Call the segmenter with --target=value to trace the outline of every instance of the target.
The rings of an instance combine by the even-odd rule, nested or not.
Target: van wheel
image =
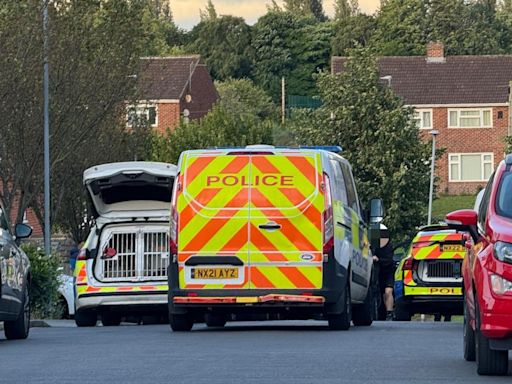
[[[193,326],[193,320],[187,315],[182,315],[170,314],[169,317],[169,321],[171,329],[175,332],[187,332],[191,330]]]
[[[350,323],[352,319],[352,308],[351,297],[349,283],[347,280],[347,285],[344,291],[344,303],[345,307],[343,312],[339,314],[332,314],[328,315],[328,325],[331,330],[348,330],[350,327]]]
[[[205,322],[208,327],[224,327],[226,324],[226,320],[225,316],[217,314],[207,313],[205,315]]]
[[[395,308],[394,312],[394,316],[396,321],[411,321],[411,314],[404,306],[400,305],[396,305]]]
[[[28,287],[25,287],[24,292],[22,307],[17,319],[13,321],[8,321],[4,322],[4,331],[6,339],[25,339],[28,337],[30,326],[30,301]]]
[[[373,293],[371,288],[369,288],[365,300],[363,304],[355,305],[353,308],[352,321],[355,326],[369,326],[373,323],[373,318],[374,306],[375,302],[373,298]]]
[[[101,321],[103,326],[119,326],[121,322],[121,315],[117,313],[109,312],[104,312],[101,317]]]
[[[476,357],[475,336],[475,331],[471,328],[469,320],[470,320],[469,314],[467,308],[467,304],[464,299],[464,315],[463,338],[463,343],[464,359],[467,361],[475,361]]]
[[[93,327],[96,325],[97,321],[97,316],[96,312],[89,310],[80,310],[75,312],[75,322],[78,327]]]
[[[484,336],[480,331],[480,316],[478,307],[475,308],[477,321],[476,326],[476,335],[475,339],[477,371],[478,375],[506,375],[508,372],[508,350],[492,350],[490,347],[489,339]]]

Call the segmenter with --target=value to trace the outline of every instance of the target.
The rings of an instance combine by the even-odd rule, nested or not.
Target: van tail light
[[[77,261],[83,261],[87,260],[87,250],[86,248],[82,248],[79,252],[78,256],[77,257]]]
[[[323,236],[323,254],[329,254],[334,247],[334,233],[333,210],[330,180],[328,176],[325,172],[323,175],[324,205],[323,220],[324,227]]]
[[[173,256],[177,255],[178,229],[178,221],[177,200],[178,194],[181,189],[180,178],[180,174],[178,174],[175,179],[173,187],[171,207],[170,218],[170,242],[169,246],[170,254]]]
[[[411,257],[407,257],[409,258],[406,258],[402,267],[402,270],[406,271],[407,270],[413,270],[414,268],[414,259]]]

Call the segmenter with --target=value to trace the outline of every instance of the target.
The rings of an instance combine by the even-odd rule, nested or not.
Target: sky
[[[259,17],[265,14],[267,5],[271,3],[271,0],[212,0],[215,7],[219,15],[231,15],[244,17],[247,23],[252,24],[256,22]],[[207,0],[170,0],[172,10],[174,19],[177,25],[188,30],[200,21],[199,11],[205,8]],[[362,11],[368,13],[373,13],[381,2],[378,0],[359,0],[359,4]],[[333,0],[324,0],[324,9],[328,15],[333,15],[334,11]],[[279,4],[283,1],[277,1]]]

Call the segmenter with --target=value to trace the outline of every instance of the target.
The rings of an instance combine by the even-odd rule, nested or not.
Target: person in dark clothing
[[[387,227],[381,224],[380,233],[381,238],[380,241],[380,247],[375,251],[375,255],[373,256],[374,262],[378,263],[379,267],[379,285],[381,293],[383,296],[383,300],[386,310],[386,320],[393,320],[393,314],[394,300],[393,295],[394,279],[395,267],[393,257],[393,248],[391,244]]]

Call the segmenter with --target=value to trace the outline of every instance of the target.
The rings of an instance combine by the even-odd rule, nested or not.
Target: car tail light
[[[323,175],[324,203],[324,207],[323,218],[324,223],[323,242],[323,253],[328,254],[333,249],[334,245],[334,232],[333,211],[331,190],[330,181],[328,176],[325,172]]]
[[[173,256],[177,255],[178,231],[178,219],[177,202],[178,194],[181,189],[180,173],[178,174],[175,180],[174,186],[173,187],[171,208],[170,221],[170,248],[169,246],[170,254]]]
[[[402,268],[402,270],[413,270],[414,266],[414,259],[411,257],[407,257],[404,262]]]

